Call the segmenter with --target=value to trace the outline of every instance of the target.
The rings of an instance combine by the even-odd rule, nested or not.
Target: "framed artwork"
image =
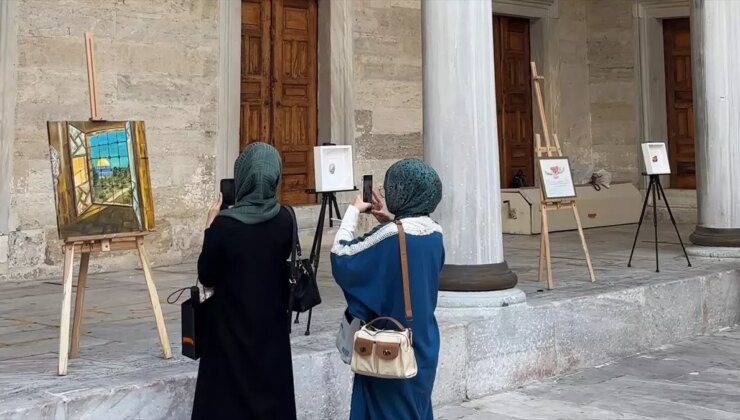
[[[576,193],[573,181],[568,157],[540,157],[538,162],[542,183],[542,188],[545,199],[549,200],[553,199],[570,198],[576,197]]]
[[[53,121],[48,123],[50,154],[59,235],[62,239],[81,236],[146,231],[154,228],[153,204],[149,172],[144,121]]]
[[[314,158],[316,190],[318,192],[345,191],[354,189],[354,182],[352,152],[352,146],[339,145],[337,146],[318,146],[314,148]]]
[[[665,142],[649,142],[641,144],[642,152],[645,165],[645,172],[649,175],[671,174],[667,151]]]

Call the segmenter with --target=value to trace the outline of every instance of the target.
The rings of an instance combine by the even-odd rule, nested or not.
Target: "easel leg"
[[[686,251],[675,220],[663,189],[658,177],[657,181],[657,185],[659,189],[659,192],[662,197],[669,214],[672,223],[676,232],[684,254],[688,264],[688,268],[692,266]]]
[[[543,262],[545,258],[545,240],[544,225],[541,225],[540,242],[540,248],[538,262],[538,281],[542,281],[544,272],[544,266]]]
[[[591,282],[595,282],[595,277],[587,245],[583,231],[582,226],[578,212],[575,201],[571,206],[573,211],[581,241],[583,249],[585,254]]]
[[[541,212],[542,216],[542,234],[544,238],[543,240],[545,245],[545,256],[547,272],[547,286],[548,290],[553,289],[553,283],[551,263],[550,247],[549,234],[549,227],[548,222],[547,209],[543,203]]]
[[[314,267],[315,273],[318,269],[318,263],[320,255],[323,233],[324,223],[326,212],[326,208],[329,203],[329,198],[328,194],[322,194],[322,203],[315,233],[312,247],[310,255],[310,260]]]
[[[645,197],[643,204],[641,214],[638,223],[637,231],[636,231],[631,251],[628,263],[628,267],[631,267],[631,263],[639,233],[644,217],[645,212],[652,188],[653,186],[652,177],[646,192]]]
[[[340,211],[338,204],[337,197],[336,199],[336,194],[332,194],[332,203],[334,207],[337,217],[337,218],[341,219],[343,215],[342,214]]]
[[[159,337],[163,352],[163,358],[168,359],[172,357],[169,341],[157,291],[153,280],[148,259],[145,250],[143,237],[138,237],[136,240],[138,251],[144,273],[147,286],[154,314]]]
[[[652,190],[653,212],[654,236],[655,249],[656,263],[656,272],[659,272],[659,265],[658,246],[658,242],[657,219],[657,206],[656,195],[657,185]],[[657,175],[655,175],[650,178],[656,177],[657,179]]]
[[[69,351],[69,336],[72,286],[73,275],[74,251],[74,244],[66,244],[64,248],[63,290],[60,323],[59,359],[58,362],[58,375],[62,376],[67,374],[67,370]]]
[[[334,210],[332,205],[331,204],[331,195],[329,201],[330,201],[329,210],[329,224],[330,228],[333,227],[333,212]],[[329,193],[332,195],[333,195],[333,193]]]
[[[77,284],[73,323],[71,344],[69,352],[69,357],[70,359],[78,357],[81,331],[84,313],[84,304],[85,292],[90,254],[88,251],[81,254],[79,272]]]

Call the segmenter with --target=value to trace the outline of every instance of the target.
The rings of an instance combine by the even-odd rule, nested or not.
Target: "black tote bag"
[[[311,261],[302,257],[300,242],[298,237],[297,222],[294,210],[289,206],[283,206],[290,212],[293,222],[291,259],[288,263],[289,267],[290,295],[288,308],[290,313],[294,312],[301,313],[309,311],[309,317],[306,331],[306,335],[310,335],[310,324],[312,312],[312,308],[320,304],[321,299],[315,273]]]

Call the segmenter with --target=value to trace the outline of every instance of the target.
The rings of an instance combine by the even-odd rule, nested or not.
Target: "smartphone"
[[[233,178],[231,179],[222,179],[220,182],[220,192],[222,193],[223,199],[222,204],[220,209],[222,210],[226,209],[235,204],[235,183]]]
[[[372,175],[363,175],[363,187],[362,191],[363,197],[363,201],[366,203],[372,203]]]

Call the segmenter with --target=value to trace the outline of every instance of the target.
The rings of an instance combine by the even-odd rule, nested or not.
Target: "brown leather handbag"
[[[360,328],[354,335],[353,355],[351,361],[351,368],[354,373],[362,375],[383,378],[408,379],[417,375],[417,365],[413,345],[411,327],[405,327],[397,320],[391,317],[379,317],[372,320]],[[401,221],[395,221],[398,228],[405,311],[406,320],[411,321],[413,317],[409,285],[406,239]],[[386,321],[396,328],[390,329],[382,329],[376,328],[375,324],[382,321]]]

